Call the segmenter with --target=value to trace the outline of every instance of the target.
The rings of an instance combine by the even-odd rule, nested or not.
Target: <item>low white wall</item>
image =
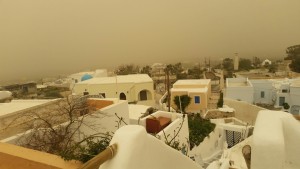
[[[227,87],[225,90],[224,94],[224,98],[228,98],[231,99],[244,101],[252,104],[254,101],[254,90],[252,86],[250,87]]]
[[[79,140],[86,136],[92,135],[98,133],[104,133],[108,132],[110,133],[114,132],[119,128],[127,124],[129,124],[129,110],[127,101],[123,101],[121,100],[116,103],[109,106],[103,108],[90,115],[85,117],[84,122],[85,125],[81,125],[79,131],[85,134],[78,135],[79,139]],[[119,121],[118,117],[123,119],[123,121]],[[115,114],[116,112],[117,116]],[[119,124],[117,123],[120,122]]]
[[[224,104],[230,107],[235,109],[235,118],[239,119],[252,125],[254,125],[256,120],[257,115],[260,110],[267,110],[263,108],[255,105],[250,104],[246,102],[229,99],[224,99]]]
[[[101,109],[96,112],[92,114],[82,117],[80,118],[84,118],[83,123],[80,127],[78,131],[74,136],[77,141],[81,140],[84,138],[97,133],[104,133],[109,132],[110,134],[118,129],[118,125],[116,121],[119,121],[115,114],[116,113],[119,117],[123,119],[125,123],[129,124],[129,113],[127,101],[119,101],[119,102]],[[0,141],[3,142],[13,144],[18,144],[22,142],[23,141],[19,138],[26,139],[26,136],[30,136],[31,130],[28,130],[28,131],[18,134],[2,140]],[[125,125],[122,121],[119,127],[121,127]],[[63,125],[67,125],[68,123],[67,122],[62,124]],[[73,125],[76,126],[78,125]]]
[[[139,124],[145,127],[146,127],[146,119],[152,117],[150,116],[159,117],[165,117],[170,118],[172,122],[168,126],[158,133],[155,136],[164,142],[166,141],[166,136],[168,141],[172,141],[171,140],[175,135],[178,131],[180,132],[178,134],[174,139],[180,143],[180,146],[185,145],[186,145],[187,151],[188,153],[189,151],[189,142],[188,144],[189,134],[188,123],[187,116],[184,117],[184,121],[183,119],[183,115],[182,114],[166,112],[160,111],[158,111],[154,113],[141,119]],[[182,122],[183,122],[182,128],[179,130],[180,126],[181,126]]]
[[[201,142],[199,146],[195,147],[190,151],[189,156],[192,156],[200,158],[204,162],[209,161],[216,155],[222,152],[222,151],[224,147],[225,140],[225,136],[223,130],[217,125],[214,130],[214,131],[209,134],[209,136],[205,137],[205,139]]]
[[[185,147],[186,152],[189,152],[190,148],[189,149],[189,144],[188,139],[189,141],[189,135],[188,122],[187,117],[185,117],[183,122],[183,118],[181,117],[175,120],[170,124],[162,131],[157,134],[157,135],[161,140],[165,142],[167,136],[167,141],[169,141],[170,142],[172,138],[176,137],[175,138],[174,140],[179,142],[180,143],[180,147]],[[181,125],[182,122],[183,124],[181,128],[180,130],[179,128]],[[177,133],[179,134],[175,137],[175,134]]]
[[[292,168],[297,169],[295,168],[300,168],[300,162],[299,158],[300,154],[300,146],[299,142],[300,138],[300,125],[299,121],[295,120],[291,116],[283,118],[282,117],[282,122],[284,134],[285,150],[285,158],[287,168]]]
[[[267,168],[278,169],[286,168],[291,169],[296,169],[300,168],[300,163],[299,159],[300,153],[300,146],[299,142],[300,138],[300,123],[290,114],[285,112],[277,111],[269,111],[265,110],[260,112],[257,119],[253,136],[253,141],[252,152],[251,161],[252,159],[251,167],[258,169],[263,169]]]
[[[115,156],[115,157],[101,165],[99,169],[169,169],[182,169],[186,168],[191,169],[201,169],[203,168],[191,160],[191,159],[179,152],[168,146],[151,135],[147,134],[147,133],[144,127],[135,125],[129,125],[121,128],[116,132],[111,142],[111,144],[115,143],[118,144],[118,151]]]

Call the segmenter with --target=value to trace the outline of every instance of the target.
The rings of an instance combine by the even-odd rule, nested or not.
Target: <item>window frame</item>
[[[194,96],[194,104],[200,104],[201,103],[201,99],[200,96]]]

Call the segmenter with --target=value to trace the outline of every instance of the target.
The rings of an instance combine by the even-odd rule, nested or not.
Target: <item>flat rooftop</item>
[[[171,92],[181,92],[196,93],[205,93],[209,90],[208,89],[207,87],[202,87],[204,88],[173,88],[172,87]]]
[[[246,82],[229,82],[228,85],[230,87],[242,87],[251,86]]]
[[[186,80],[179,80],[174,83],[174,85],[200,85],[198,84],[203,85],[207,85],[209,84],[211,80],[209,79],[188,79]]]
[[[11,102],[7,103],[0,103],[0,117],[13,113],[19,111],[24,110],[47,103],[57,100],[58,99],[53,99],[49,100],[12,100]]]
[[[132,104],[128,104],[129,110],[129,118],[132,119],[138,120],[141,117],[146,115],[143,114],[147,112],[146,111],[150,108],[151,108],[150,106],[140,105]]]
[[[293,81],[291,84],[292,87],[300,87],[300,80],[296,79],[298,80]]]
[[[149,82],[153,82],[153,80],[146,74],[134,74],[130,75],[122,75],[111,77],[97,77],[84,81],[77,83],[78,84],[107,84],[124,83],[140,83]]]
[[[227,87],[250,87],[252,86],[250,82],[247,78],[228,78],[227,77],[226,82]]]
[[[272,79],[252,79],[248,81],[252,82],[250,83],[272,83]]]

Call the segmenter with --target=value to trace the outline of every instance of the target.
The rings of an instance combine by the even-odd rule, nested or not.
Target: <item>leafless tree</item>
[[[57,103],[51,110],[47,109],[41,112],[31,112],[26,114],[21,117],[32,120],[27,121],[27,126],[28,132],[26,132],[17,140],[17,144],[29,148],[37,150],[54,154],[60,155],[64,152],[72,152],[68,149],[74,150],[76,146],[78,146],[88,140],[95,138],[107,138],[109,135],[106,133],[98,133],[90,136],[86,136],[81,132],[80,127],[84,126],[92,128],[91,124],[86,124],[85,119],[88,116],[93,116],[93,113],[95,110],[92,105],[88,104],[87,99],[88,96],[74,97],[76,96],[70,96]],[[96,118],[100,117],[94,116]]]

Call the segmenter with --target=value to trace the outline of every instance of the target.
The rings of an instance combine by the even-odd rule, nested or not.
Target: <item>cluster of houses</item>
[[[274,108],[287,108],[286,112],[287,111],[295,115],[300,115],[300,79],[254,79],[250,80],[247,78],[227,78],[226,81],[225,97],[233,99],[247,102],[251,104],[265,104],[274,106]],[[284,104],[288,105],[288,107],[284,107]]]
[[[214,131],[199,145],[190,150],[189,143],[189,130],[187,117],[180,113],[166,111],[168,106],[173,110],[182,111],[173,101],[176,96],[188,95],[191,99],[190,104],[186,107],[185,112],[205,114],[209,110],[208,106],[212,95],[212,79],[177,80],[170,89],[170,105],[163,101],[167,93],[160,99],[159,106],[155,99],[154,82],[147,74],[140,74],[109,76],[106,70],[98,70],[94,72],[86,72],[70,75],[67,81],[73,96],[88,97],[88,103],[93,109],[93,115],[84,119],[89,126],[80,126],[78,133],[74,136],[79,140],[87,136],[102,132],[111,132],[115,134],[111,142],[119,144],[119,149],[115,157],[99,168],[106,169],[119,169],[156,168],[161,169],[165,168],[218,169],[227,169],[232,168],[249,169],[249,162],[252,168],[279,168],[296,168],[300,166],[296,158],[290,156],[299,156],[299,152],[290,147],[299,145],[290,137],[290,133],[300,138],[300,133],[294,129],[300,125],[292,115],[300,115],[300,81],[293,79],[250,80],[246,78],[227,78],[223,96],[233,104],[232,110],[242,106],[245,112],[243,116],[247,118],[247,113],[253,114],[255,121],[251,124],[234,117],[226,118],[212,119],[211,122],[216,124]],[[0,144],[17,144],[21,137],[30,136],[30,131],[22,129],[25,123],[32,123],[33,119],[23,118],[23,121],[13,121],[16,117],[34,112],[38,114],[45,113],[49,108],[59,104],[66,99],[38,100],[11,100],[11,93],[0,93],[5,101],[0,104]],[[17,160],[19,156],[10,152],[18,151],[18,146],[10,146],[10,150],[3,150],[0,154],[0,166],[8,167],[2,159]],[[288,104],[290,113],[266,110],[254,107],[256,103],[272,105],[276,108]],[[30,154],[35,152],[28,151],[28,158],[23,157],[19,165],[24,165],[34,163],[39,163],[41,168],[46,164],[33,158]],[[174,139],[179,142],[183,148],[179,151],[173,149],[164,143]],[[276,165],[270,160],[264,160],[264,157],[273,157],[275,154],[286,154],[277,158]],[[252,157],[250,163],[246,158],[249,152],[243,152],[247,147],[251,147],[250,156]],[[162,110],[154,111],[155,107]],[[46,155],[41,153],[41,159]],[[82,164],[76,164],[74,169]],[[158,70],[158,76],[162,73]],[[268,121],[271,116],[272,122]],[[158,69],[162,65],[157,65]],[[250,111],[255,109],[255,113]],[[5,126],[10,125],[10,129]],[[59,168],[69,168],[64,166]],[[268,139],[264,140],[267,135]],[[264,124],[268,124],[267,128]]]

